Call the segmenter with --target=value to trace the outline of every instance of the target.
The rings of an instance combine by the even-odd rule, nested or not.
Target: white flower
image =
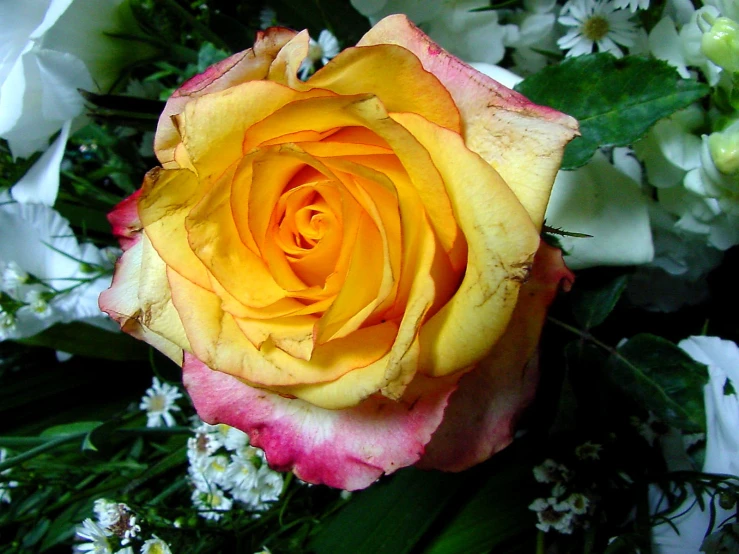
[[[119,504],[106,499],[100,498],[95,501],[93,505],[93,510],[97,518],[97,522],[101,527],[109,529],[119,521],[120,517]]]
[[[694,336],[680,342],[678,346],[695,360],[708,366],[709,381],[704,390],[707,435],[703,472],[739,476],[739,366],[739,347],[733,342],[716,337]],[[716,530],[722,523],[733,515],[734,511],[725,509],[709,497],[703,498],[706,510],[702,510],[695,496],[690,491],[688,497],[671,518],[672,525],[663,522],[651,529],[654,554],[697,553],[706,535]],[[665,508],[664,497],[658,489],[652,488],[650,492],[650,510],[655,513]]]
[[[709,382],[704,389],[704,396],[706,416],[707,442],[703,472],[727,474],[739,476],[739,347],[733,342],[716,337],[694,336],[680,342],[678,346],[691,356],[695,360],[708,366]]]
[[[588,234],[591,238],[583,238],[564,236],[558,237],[566,254],[565,259],[571,270],[606,265],[614,266],[643,264],[652,260],[654,253],[648,209],[648,202],[639,185],[628,175],[611,164],[602,152],[598,151],[586,165],[574,171],[558,171],[546,213],[546,225],[570,232]]]
[[[613,2],[609,0],[570,0],[565,5],[558,20],[563,26],[572,27],[566,34],[557,41],[558,46],[565,51],[568,57],[591,53],[596,46],[600,52],[609,52],[620,58],[624,54],[618,45],[628,47],[633,45],[636,37],[636,25],[630,20],[631,14],[623,10],[617,10]]]
[[[161,383],[157,377],[154,377],[152,385],[146,392],[140,403],[139,407],[147,412],[147,427],[159,427],[164,426],[171,427],[176,423],[170,411],[179,411],[180,407],[176,405],[176,401],[183,396],[176,387],[165,383]]]
[[[153,538],[146,540],[143,544],[141,548],[141,554],[172,554],[169,544],[164,541],[156,536],[157,535],[152,535]]]
[[[3,477],[0,481],[0,503],[11,503],[11,496],[10,489],[17,487],[19,483],[16,481],[3,479],[11,473],[12,469],[6,469],[0,473]],[[7,458],[8,452],[5,448],[0,448],[0,464]]]
[[[43,289],[34,288],[30,290],[25,294],[24,301],[28,306],[28,309],[38,317],[42,319],[52,316],[52,310],[45,297]]]
[[[22,193],[18,200],[53,203],[58,187],[58,170],[71,121],[83,112],[84,102],[77,89],[105,92],[113,83],[125,63],[150,54],[153,50],[142,42],[111,38],[113,33],[134,35],[136,27],[127,2],[120,0],[47,0],[47,1],[0,2],[0,31],[3,37],[2,56],[0,60],[0,137],[7,139],[14,156],[28,157],[37,150],[46,150],[50,136],[63,128],[62,134],[53,147],[54,153],[48,159],[40,160],[41,166],[50,162],[56,170],[49,173],[51,180],[43,198],[24,198]]]
[[[305,81],[315,69],[315,65],[320,61],[323,66],[339,54],[340,50],[338,39],[329,31],[324,28],[320,33],[317,41],[311,38],[310,40],[308,56],[302,63],[298,73],[300,78]]]
[[[216,521],[222,518],[223,514],[232,509],[233,501],[226,496],[222,490],[215,486],[211,486],[208,491],[204,491],[196,488],[193,492],[191,497],[193,504],[196,508],[200,516],[206,519]]]
[[[596,460],[600,459],[600,452],[603,448],[602,445],[588,441],[575,448],[575,453],[576,457],[582,460]]]
[[[572,493],[559,505],[563,507],[567,506],[572,513],[578,515],[582,515],[586,513],[590,504],[590,499],[586,495],[579,493]]]
[[[573,523],[574,515],[567,505],[558,502],[555,498],[551,497],[547,499],[539,498],[529,505],[529,509],[537,513],[538,522],[535,526],[542,531],[547,533],[551,528],[564,534],[571,534],[573,530]]]
[[[31,299],[35,306],[30,305],[15,312],[4,306],[5,313],[12,316],[13,324],[9,325],[7,316],[0,339],[31,337],[56,323],[83,320],[111,330],[116,327],[99,310],[97,298],[104,289],[110,286],[111,276],[108,272],[112,265],[102,252],[91,244],[78,244],[70,225],[58,212],[43,204],[22,204],[11,201],[6,192],[0,195],[0,226],[3,230],[3,238],[0,242],[0,265],[3,269],[3,291],[17,301],[25,303],[27,294],[32,294]],[[35,289],[48,304],[51,312],[47,311],[33,298]],[[5,284],[13,280],[8,275],[12,273],[16,274],[15,282],[8,289]],[[44,284],[29,282],[28,274]],[[47,301],[47,295],[54,297]]]
[[[556,24],[559,8],[555,0],[523,0],[524,10],[517,11],[509,18],[513,23],[517,24],[519,29],[518,36],[508,43],[514,49],[512,57],[515,64],[514,70],[525,75],[530,75],[543,68],[551,60],[540,52],[545,51],[555,54],[559,54],[556,42],[559,36]]]
[[[546,459],[543,463],[533,468],[533,473],[537,482],[544,483],[559,483],[569,480],[570,473],[567,467],[551,459]]]
[[[88,542],[75,545],[75,551],[80,553],[99,554],[112,554],[112,548],[107,538],[113,533],[107,531],[88,517],[83,522],[81,526],[77,527],[76,532],[76,536]]]
[[[644,10],[648,8],[651,0],[614,0],[614,6],[619,9],[629,8],[632,13],[638,10]]]

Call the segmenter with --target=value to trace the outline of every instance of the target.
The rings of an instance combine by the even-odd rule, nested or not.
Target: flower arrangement
[[[0,408],[8,422],[0,433],[0,541],[8,552],[162,553],[204,552],[729,552],[739,548],[739,402],[739,333],[732,312],[739,237],[739,8],[730,0],[547,0],[424,2],[393,0],[227,2],[220,0],[53,0],[0,7],[6,40],[0,64]]]

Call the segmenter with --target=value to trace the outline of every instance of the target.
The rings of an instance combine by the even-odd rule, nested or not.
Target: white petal
[[[592,160],[585,166],[575,171],[559,171],[546,214],[546,224],[572,232],[591,234],[592,238],[559,237],[569,255],[565,258],[569,267],[576,269],[604,265],[623,265],[642,264],[651,261],[654,254],[646,199],[635,182],[612,166],[601,152],[597,152]]]
[[[11,195],[17,201],[23,203],[40,203],[52,206],[56,199],[59,187],[60,168],[72,120],[68,120],[63,126],[60,134],[50,147],[11,189]]]

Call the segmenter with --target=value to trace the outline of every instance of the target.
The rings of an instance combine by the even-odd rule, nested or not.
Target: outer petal
[[[431,435],[441,421],[448,397],[455,388],[454,379],[417,379],[407,391],[402,400],[397,402],[376,396],[356,407],[339,411],[322,409],[297,399],[289,399],[247,386],[234,377],[211,370],[193,356],[186,354],[183,369],[184,382],[201,418],[210,424],[224,423],[248,432],[252,444],[265,450],[269,464],[277,470],[293,470],[298,477],[306,481],[351,490],[366,488],[382,475],[413,464],[419,459]]]
[[[109,213],[107,217],[112,227],[113,235],[117,237],[121,247],[124,251],[127,250],[140,239],[140,233],[142,226],[138,213],[138,199],[141,194],[142,189],[139,189],[121,202]]]
[[[535,259],[531,279],[521,287],[518,303],[506,332],[490,354],[472,371],[462,377],[445,413],[444,420],[428,445],[419,467],[452,471],[461,471],[485,460],[512,442],[515,424],[523,409],[533,400],[538,379],[538,362],[535,351],[548,308],[560,287],[568,291],[575,276],[565,267],[560,251],[542,243]]]
[[[269,68],[282,47],[296,35],[295,31],[282,28],[271,28],[266,31],[258,33],[254,47],[236,54],[209,67],[205,72],[194,77],[185,83],[170,97],[160,117],[155,138],[155,151],[164,168],[171,169],[179,167],[175,161],[175,150],[181,140],[171,117],[184,111],[184,107],[191,99],[210,93],[224,90],[237,84],[265,78],[269,72]]]
[[[496,169],[523,203],[537,227],[541,227],[550,190],[560,163],[565,145],[577,134],[577,121],[552,109],[533,104],[521,95],[504,87],[443,50],[403,15],[392,15],[377,23],[359,42],[358,46],[381,44],[397,44],[410,50],[420,59],[425,69],[435,75],[450,92],[461,114],[465,141],[468,147],[479,154]]]
[[[152,263],[151,256],[153,250],[147,239],[142,235],[141,239],[127,249],[117,263],[111,287],[99,295],[99,307],[121,326],[121,330],[151,345],[169,357],[179,365],[182,365],[183,347],[189,348],[179,319],[172,307],[169,291],[162,287],[162,278],[166,279],[166,274],[155,275],[151,270]],[[161,291],[161,296],[147,303],[140,296],[157,297],[157,291]],[[160,273],[164,269],[161,262]],[[175,344],[174,340],[178,340],[180,344]],[[146,271],[147,266],[151,271]]]

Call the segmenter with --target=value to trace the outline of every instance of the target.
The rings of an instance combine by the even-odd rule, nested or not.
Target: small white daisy
[[[308,55],[301,65],[298,74],[301,80],[305,80],[315,71],[315,66],[319,61],[324,65],[339,54],[340,50],[338,39],[329,31],[324,29],[320,33],[317,41],[311,38]]]
[[[614,6],[619,9],[624,9],[628,7],[632,13],[636,12],[638,10],[644,10],[649,8],[650,0],[614,0]]]
[[[590,504],[590,499],[586,495],[579,493],[572,493],[563,501],[562,505],[568,506],[571,512],[578,515],[582,515],[586,513]]]
[[[540,498],[536,499],[528,508],[537,513],[538,522],[535,527],[547,533],[551,528],[565,534],[571,534],[573,530],[572,524],[574,515],[566,504],[557,502],[555,498],[547,498],[549,499]]]
[[[560,483],[569,480],[570,473],[567,467],[558,463],[551,459],[546,459],[543,463],[533,468],[533,473],[537,482],[544,483]]]
[[[147,412],[147,427],[159,427],[164,426],[171,427],[175,425],[175,421],[170,411],[178,411],[181,409],[175,403],[182,395],[177,388],[166,383],[161,383],[157,377],[154,377],[152,386],[146,391],[145,395],[142,399],[139,407]]]
[[[112,548],[107,538],[112,534],[88,517],[82,523],[76,530],[76,536],[87,542],[75,545],[74,550],[79,553],[100,554],[112,554]]]
[[[222,490],[215,486],[211,486],[208,491],[204,491],[197,489],[194,490],[191,497],[193,504],[196,508],[200,516],[206,519],[216,521],[222,518],[223,514],[231,509],[233,504],[232,500],[226,496]]]
[[[157,535],[152,535],[153,538],[149,539],[142,544],[141,550],[141,554],[172,554],[170,547],[166,542],[156,536]]]
[[[120,518],[120,512],[118,507],[118,503],[113,502],[104,498],[96,499],[93,505],[93,510],[96,516],[98,525],[104,528],[109,528],[116,524]]]
[[[609,52],[618,57],[623,56],[623,52],[618,45],[629,47],[633,45],[636,37],[636,25],[630,20],[631,14],[623,10],[618,10],[613,2],[609,0],[570,0],[564,6],[558,21],[563,25],[570,28],[566,34],[557,41],[557,45],[566,52],[567,58],[591,53],[596,45],[599,52]]]
[[[27,308],[37,317],[42,319],[50,317],[53,313],[52,309],[47,300],[47,296],[42,290],[34,288],[35,289],[30,290],[25,294],[24,301],[27,305]]]
[[[15,316],[11,313],[6,311],[0,306],[0,341],[2,341],[9,337],[15,330],[17,326],[17,321]]]

